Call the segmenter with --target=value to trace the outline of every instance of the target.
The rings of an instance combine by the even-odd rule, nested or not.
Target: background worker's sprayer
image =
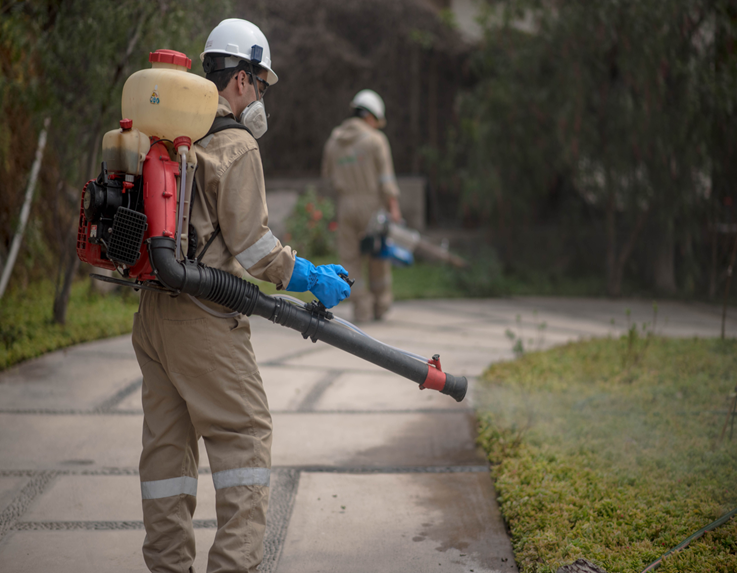
[[[360,248],[361,252],[377,258],[387,259],[397,266],[408,266],[414,263],[414,252],[430,259],[446,262],[456,267],[461,268],[468,266],[468,262],[461,258],[449,252],[446,247],[436,245],[421,236],[420,232],[398,223],[393,222],[388,212],[379,209],[374,215],[367,226],[365,236],[361,241]]]
[[[149,55],[152,68],[134,73],[123,87],[121,128],[106,133],[103,139],[101,174],[83,188],[76,252],[82,261],[98,267],[117,271],[129,281],[91,275],[100,280],[177,295],[185,294],[221,305],[237,313],[254,314],[297,331],[314,342],[323,341],[418,383],[421,389],[432,388],[461,401],[467,392],[467,379],[442,372],[438,355],[428,359],[379,342],[348,322],[336,317],[317,301],[308,304],[284,295],[266,296],[253,284],[224,271],[208,267],[196,259],[197,240],[189,223],[190,204],[197,160],[191,144],[206,135],[211,127],[217,111],[218,93],[213,82],[187,72],[192,62],[183,54],[169,50],[159,50]]]

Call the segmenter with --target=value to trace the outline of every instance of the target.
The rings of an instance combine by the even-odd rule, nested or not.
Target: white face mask
[[[263,100],[256,100],[247,106],[240,115],[239,122],[249,130],[255,139],[258,139],[265,134],[268,128],[267,117]]]

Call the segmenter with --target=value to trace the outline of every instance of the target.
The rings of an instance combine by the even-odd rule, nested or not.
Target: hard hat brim
[[[268,66],[261,62],[257,65],[268,71],[267,72],[267,78],[266,80],[271,87],[278,82],[278,77],[276,73]],[[204,58],[207,53],[228,54],[219,50],[208,50],[200,53],[200,59],[203,63]],[[243,60],[250,61],[246,59],[233,54],[229,54],[233,57],[236,57]]]

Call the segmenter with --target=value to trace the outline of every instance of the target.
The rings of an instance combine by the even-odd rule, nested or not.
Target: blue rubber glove
[[[302,292],[309,291],[316,296],[321,303],[327,308],[331,308],[350,295],[350,287],[346,281],[337,274],[349,274],[341,265],[324,265],[316,266],[307,260],[297,256],[292,276],[285,290],[293,292]]]

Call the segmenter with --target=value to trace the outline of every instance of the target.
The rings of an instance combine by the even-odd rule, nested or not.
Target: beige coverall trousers
[[[389,309],[393,301],[391,263],[385,259],[379,259],[360,252],[360,242],[372,217],[381,206],[378,200],[371,198],[348,196],[338,198],[338,228],[337,232],[339,259],[341,263],[355,281],[349,299],[353,304],[354,321],[361,322],[382,318]]]
[[[255,572],[262,558],[270,472],[271,420],[266,397],[250,341],[250,326],[246,317],[227,319],[215,318],[198,308],[184,295],[174,298],[166,294],[143,291],[138,312],[135,317],[132,341],[143,376],[142,398],[144,417],[140,474],[146,535],[143,551],[146,564],[153,573],[188,572],[196,555],[192,517],[195,509],[198,473],[198,438],[203,436],[216,492],[217,533],[208,558],[207,573]]]

